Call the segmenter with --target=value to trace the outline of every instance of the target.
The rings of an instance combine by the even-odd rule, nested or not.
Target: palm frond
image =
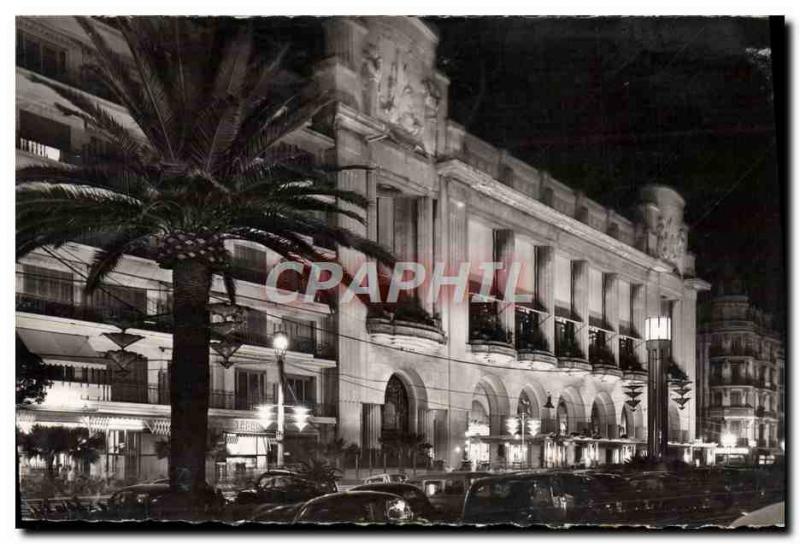
[[[133,27],[129,18],[120,18],[118,25],[128,45],[138,72],[141,87],[147,100],[144,105],[153,116],[155,121],[154,126],[157,140],[163,147],[168,158],[173,161],[177,159],[175,151],[175,133],[174,129],[175,115],[174,107],[170,100],[170,95],[164,87],[160,72],[154,67],[146,46],[141,42],[142,32]]]
[[[146,162],[146,156],[153,153],[146,144],[141,143],[136,136],[123,126],[105,109],[82,93],[73,90],[59,83],[50,81],[31,74],[29,78],[32,82],[46,86],[78,109],[73,109],[58,103],[54,105],[64,115],[77,117],[84,121],[88,126],[98,131],[114,143],[125,156],[142,163]]]
[[[53,184],[72,184],[103,189],[131,196],[140,200],[157,198],[159,193],[149,180],[127,169],[125,163],[110,163],[85,166],[60,165],[56,166],[42,166],[36,165],[24,167],[16,170],[16,183],[39,182]]]
[[[233,154],[230,159],[232,165],[237,164],[244,169],[285,136],[302,127],[320,110],[332,102],[332,95],[328,93],[322,93],[292,109],[287,105],[272,113],[265,119],[259,120],[252,134],[243,131],[232,147]]]
[[[121,259],[131,248],[136,243],[152,233],[145,230],[132,230],[117,235],[112,239],[102,245],[100,249],[96,252],[89,269],[86,279],[86,293],[91,294],[108,274],[115,269]]]

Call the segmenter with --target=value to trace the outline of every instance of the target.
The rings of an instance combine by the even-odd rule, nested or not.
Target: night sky
[[[785,309],[782,189],[778,181],[771,59],[755,52],[770,49],[770,25],[767,19],[723,18],[457,18],[426,18],[440,31],[439,68],[450,77],[450,116],[473,133],[605,204],[630,217],[638,186],[651,182],[673,185],[687,200],[686,218],[690,229],[690,249],[697,254],[697,275],[714,283],[727,273],[741,276],[753,300],[782,319]]]
[[[722,277],[734,275],[742,279],[754,302],[775,315],[780,326],[786,311],[783,206],[785,189],[779,182],[771,57],[769,53],[771,41],[769,20],[748,18],[648,17],[525,18],[521,17],[423,18],[439,32],[438,68],[450,78],[450,116],[480,138],[553,175],[557,179],[632,218],[638,187],[651,182],[674,186],[687,200],[686,219],[690,227],[689,248],[697,254],[697,275],[718,286]],[[286,60],[292,70],[308,76],[323,53],[321,17],[271,18],[258,19],[265,41],[291,42],[291,53]]]

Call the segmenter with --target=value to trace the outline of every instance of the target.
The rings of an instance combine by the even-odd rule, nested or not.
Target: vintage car
[[[373,491],[349,491],[338,493],[330,494],[310,500],[301,507],[294,519],[294,523],[373,523],[390,524],[410,522],[414,520],[414,513],[406,500],[393,494]]]
[[[489,476],[489,472],[454,471],[452,472],[433,473],[425,476],[419,481],[408,482],[420,488],[434,507],[440,512],[440,520],[454,522],[460,519],[467,490],[474,481],[485,476]]]
[[[418,519],[430,522],[442,521],[442,516],[441,511],[431,504],[428,498],[421,489],[413,485],[405,483],[376,483],[372,484],[365,484],[354,487],[349,491],[375,491],[393,494],[405,499]]]

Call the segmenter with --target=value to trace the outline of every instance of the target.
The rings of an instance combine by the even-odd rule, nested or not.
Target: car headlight
[[[396,499],[389,502],[387,506],[387,519],[392,522],[396,522],[409,521],[413,519],[413,514],[407,502],[402,499]]]

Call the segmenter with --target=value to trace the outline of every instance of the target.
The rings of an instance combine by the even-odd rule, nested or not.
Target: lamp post
[[[277,455],[277,466],[283,466],[284,459],[283,442],[285,423],[284,410],[285,375],[284,364],[284,357],[288,348],[289,340],[287,335],[281,331],[277,331],[274,336],[272,343],[278,366],[279,384],[277,396],[277,428],[276,433]]]
[[[671,350],[671,318],[663,316],[646,318],[645,327],[645,337],[648,354],[648,457],[652,460],[661,461],[666,457],[668,446],[668,394],[666,372]]]

